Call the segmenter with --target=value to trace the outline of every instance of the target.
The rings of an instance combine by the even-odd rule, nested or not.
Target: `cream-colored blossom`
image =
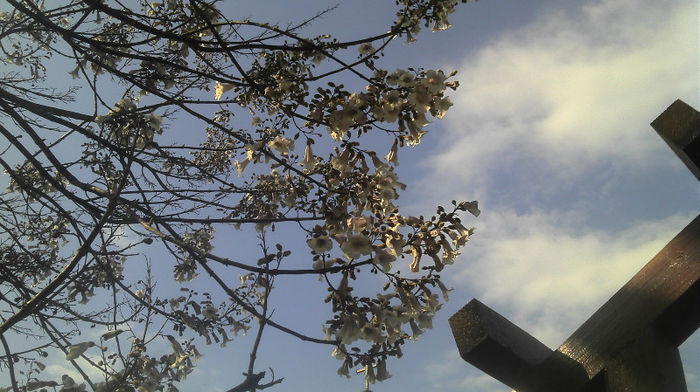
[[[348,315],[343,318],[343,325],[338,332],[338,337],[342,344],[346,345],[351,344],[355,341],[360,338],[361,334],[361,327],[357,323],[354,317]]]
[[[410,251],[413,256],[413,260],[409,266],[410,270],[415,273],[419,271],[420,261],[422,253],[421,253],[420,249],[414,246],[412,246]]]
[[[234,162],[238,175],[241,176],[246,167],[250,161],[250,159],[248,158],[246,158],[241,161],[235,160]]]
[[[396,260],[396,256],[382,249],[375,250],[375,256],[373,260],[374,263],[381,266],[382,270],[385,272],[389,272],[391,268],[391,263]]]
[[[418,326],[413,318],[408,321],[412,332],[412,337],[414,340],[418,340],[418,336],[422,334],[423,332]]]
[[[367,42],[362,44],[357,48],[361,56],[362,55],[366,55],[370,54],[375,50],[371,43]]]
[[[351,361],[349,358],[345,358],[347,359],[344,359],[342,364],[338,370],[337,369],[337,374],[345,377],[350,378],[350,372],[349,374]]]
[[[272,140],[268,144],[269,147],[279,152],[281,155],[286,156],[290,151],[294,150],[294,140],[278,135]]]
[[[87,342],[83,342],[71,345],[66,348],[68,352],[66,354],[66,360],[72,360],[82,355],[87,349],[97,345],[93,342],[89,341]]]
[[[417,83],[407,98],[408,103],[412,105],[415,111],[420,113],[424,113],[429,110],[432,102],[433,97],[425,83]]]
[[[455,259],[460,255],[459,251],[453,250],[449,243],[445,238],[441,238],[440,244],[441,244],[443,251],[443,264],[453,264]]]
[[[392,377],[392,375],[388,373],[387,369],[386,368],[386,362],[384,359],[380,359],[377,364],[376,373],[376,380],[379,381],[383,381],[387,379]]]
[[[454,288],[452,288],[448,289],[444,284],[442,281],[438,280],[437,283],[441,291],[442,291],[443,297],[444,300],[447,301],[449,300],[449,292],[454,290]]]
[[[346,222],[349,230],[356,232],[359,232],[365,229],[369,225],[371,225],[372,217],[358,216],[354,216],[349,218],[348,218]]]
[[[445,84],[446,77],[442,70],[430,70],[426,72],[424,81],[426,81],[428,88],[431,93],[436,94],[444,91],[446,87]]]
[[[307,240],[307,245],[312,249],[314,253],[319,254],[324,253],[332,249],[333,244],[331,240],[328,236],[319,236]]]
[[[317,161],[313,154],[311,146],[311,142],[309,141],[306,146],[303,160],[301,164],[303,167],[305,172],[308,173],[312,172],[316,168]]]
[[[420,127],[417,123],[413,121],[409,121],[408,124],[409,134],[409,138],[406,144],[409,146],[420,144],[422,138],[427,132]]]
[[[341,245],[341,249],[342,249],[346,257],[350,259],[355,259],[360,257],[363,255],[369,255],[372,251],[371,241],[366,235],[362,234],[353,234],[348,236],[346,241]]]
[[[234,84],[226,83],[221,84],[218,80],[215,84],[215,98],[216,100],[220,100],[221,96],[226,92],[230,90],[234,87]]]
[[[102,334],[100,338],[102,340],[108,340],[113,338],[125,331],[118,329],[114,329],[116,330],[109,331]]]
[[[386,155],[385,159],[390,163],[396,166],[400,165],[399,164],[398,155],[398,139],[395,139],[392,145],[390,152]]]
[[[447,111],[453,104],[448,96],[443,98],[435,98],[432,103],[430,109],[431,114],[435,117],[440,119],[443,118]]]

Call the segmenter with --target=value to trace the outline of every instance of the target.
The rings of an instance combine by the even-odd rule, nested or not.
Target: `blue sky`
[[[410,152],[400,153],[399,176],[410,186],[400,199],[403,208],[415,213],[431,213],[436,204],[447,204],[451,199],[480,200],[483,214],[471,222],[478,232],[445,278],[455,290],[435,321],[434,329],[406,348],[404,358],[388,365],[393,378],[374,386],[373,391],[450,391],[495,392],[511,390],[459,359],[446,319],[472,298],[478,298],[554,349],[697,214],[700,191],[697,181],[647,124],[677,98],[698,107],[698,9],[695,1],[546,1],[518,2],[492,0],[462,5],[450,19],[454,28],[442,33],[424,33],[414,45],[396,44],[385,60],[388,64],[459,70],[460,89],[452,95],[455,105],[443,121],[433,123],[423,143]],[[339,363],[331,358],[326,350],[270,334],[261,354],[261,364],[269,363],[285,381],[277,390],[318,390],[355,391],[361,388],[361,379],[343,380],[333,374]],[[346,38],[381,31],[384,16],[391,16],[390,10],[365,1],[341,3],[338,9],[311,27],[315,32],[330,29]],[[322,320],[327,310],[313,302],[316,287],[310,282],[289,288],[290,307],[278,304],[278,317],[297,314],[299,328],[314,331],[314,320]],[[682,347],[690,391],[700,391],[699,338],[693,337]],[[292,10],[271,6],[252,15],[269,15],[268,9],[278,13],[281,22],[299,10],[318,9],[323,2],[309,1]]]
[[[479,200],[482,216],[468,221],[478,229],[458,261],[444,275],[446,283],[454,289],[447,304],[436,316],[433,329],[405,348],[404,358],[388,363],[392,378],[373,387],[374,391],[439,391],[506,392],[510,390],[460,359],[446,320],[473,297],[482,301],[554,349],[652,257],[699,212],[700,185],[648,124],[678,97],[698,109],[698,4],[692,0],[652,0],[530,1],[484,0],[461,5],[450,19],[454,28],[442,33],[424,32],[413,45],[396,42],[383,61],[386,68],[416,66],[457,70],[461,86],[451,97],[455,104],[443,121],[434,121],[422,143],[409,152],[400,152],[399,176],[409,187],[399,200],[405,213],[431,214],[437,204],[447,205],[451,199]],[[260,368],[273,367],[277,376],[286,378],[275,391],[360,391],[364,383],[361,376],[346,380],[334,374],[340,363],[332,358],[327,347],[313,346],[268,330],[259,355]],[[308,333],[322,336],[320,325],[330,316],[323,285],[313,279],[292,280],[271,294],[277,317]],[[342,1],[338,8],[309,28],[309,35],[328,32],[346,39],[384,32],[393,18],[392,2]],[[183,390],[198,390],[205,385],[212,391],[224,391],[240,381],[239,370],[246,366],[249,341],[242,339],[223,350],[208,350]],[[330,4],[319,0],[295,1],[292,9],[286,1],[245,1],[236,1],[237,13],[275,22],[295,21]],[[700,392],[700,340],[697,333],[682,346],[690,392]],[[297,240],[289,233],[283,240]]]

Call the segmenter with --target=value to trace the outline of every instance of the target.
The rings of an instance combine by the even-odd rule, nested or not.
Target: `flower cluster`
[[[154,135],[162,133],[162,120],[156,113],[150,113],[145,115],[138,111],[136,104],[133,99],[125,98],[115,104],[115,106],[108,114],[96,117],[95,121],[103,130],[108,132],[109,137],[113,142],[122,147],[140,150],[153,147]]]

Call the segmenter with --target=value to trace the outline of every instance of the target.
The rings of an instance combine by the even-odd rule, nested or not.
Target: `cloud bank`
[[[431,173],[423,179],[423,189],[469,200],[479,198],[484,212],[476,223],[477,233],[460,261],[464,266],[448,279],[451,284],[469,289],[473,295],[551,347],[555,348],[674,237],[698,211],[671,215],[627,216],[614,228],[605,225],[618,217],[596,217],[591,194],[614,206],[638,202],[609,191],[622,181],[650,181],[646,172],[663,169],[670,159],[676,161],[648,124],[677,98],[698,107],[698,46],[697,3],[692,1],[603,0],[577,3],[576,8],[552,10],[522,28],[505,32],[468,56],[458,68],[461,85],[453,99],[455,105],[449,113],[440,149],[426,164]],[[435,368],[436,389],[447,387],[483,392],[509,390],[478,371],[465,374],[463,369]],[[686,372],[691,391],[697,374]],[[459,359],[455,351],[444,352],[445,358]],[[595,225],[596,219],[607,223]]]
[[[506,32],[468,57],[459,68],[460,88],[454,97],[455,105],[449,115],[442,153],[430,163],[437,179],[458,178],[469,185],[480,198],[493,194],[493,174],[516,170],[537,183],[555,178],[566,184],[604,163],[622,165],[646,166],[654,163],[651,152],[661,150],[661,146],[648,124],[677,97],[693,105],[697,103],[698,50],[697,5],[690,1],[609,1],[585,2],[575,11],[552,11],[522,29]]]

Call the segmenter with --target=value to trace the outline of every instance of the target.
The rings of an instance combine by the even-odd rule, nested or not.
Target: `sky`
[[[467,221],[477,232],[454,265],[442,275],[454,292],[434,321],[434,328],[404,348],[404,357],[387,365],[393,378],[373,386],[373,392],[424,391],[507,392],[511,389],[463,361],[459,356],[446,319],[475,297],[555,350],[583,322],[699,213],[700,184],[648,124],[677,98],[699,108],[698,3],[692,0],[536,0],[525,2],[486,0],[461,5],[450,19],[454,27],[442,33],[424,32],[411,46],[398,41],[382,61],[386,68],[416,66],[458,71],[459,89],[450,95],[454,104],[445,118],[430,125],[422,143],[409,152],[400,152],[399,178],[409,186],[398,201],[405,213],[431,214],[438,204],[446,205],[452,200],[479,200],[482,215]],[[258,355],[260,368],[273,367],[277,376],[286,378],[274,391],[360,391],[364,384],[361,376],[346,380],[334,374],[340,362],[332,358],[327,347],[313,346],[269,330]],[[350,38],[383,32],[393,19],[391,6],[365,0],[345,1],[309,29]],[[289,319],[302,330],[321,336],[320,324],[329,317],[328,308],[317,298],[324,285],[312,280],[283,285],[273,296],[277,318]],[[197,390],[204,385],[214,392],[233,387],[232,374],[245,367],[248,347],[243,343],[222,351],[208,350],[183,390]],[[330,4],[320,0],[297,1],[293,10],[282,1],[245,1],[235,2],[242,14],[284,24]],[[700,338],[696,332],[681,348],[689,391],[700,392]]]
[[[699,213],[699,183],[648,125],[678,97],[698,108],[698,7],[695,1],[602,0],[598,1],[483,1],[461,5],[450,19],[454,27],[444,33],[424,33],[411,45],[396,43],[383,60],[387,68],[414,66],[458,71],[459,89],[451,95],[454,105],[444,120],[432,123],[423,143],[408,153],[400,153],[399,176],[409,186],[399,200],[405,212],[431,213],[437,204],[447,205],[451,199],[479,200],[482,215],[469,221],[477,230],[462,256],[443,278],[454,289],[447,304],[436,316],[433,329],[405,348],[405,357],[388,365],[392,378],[371,388],[375,391],[440,391],[507,392],[511,389],[461,360],[446,320],[473,297],[480,300],[555,350],[582,323]],[[360,379],[340,380],[333,373],[340,363],[330,358],[327,351],[271,335],[260,357],[286,379],[276,390],[358,391],[363,386]],[[326,24],[337,34],[351,37],[373,32],[392,11],[364,2],[342,2],[338,8],[311,28],[322,31]],[[681,347],[689,391],[700,392],[700,339],[696,334]],[[286,309],[313,320],[324,308],[309,304],[298,285],[289,292],[294,304]],[[259,14],[285,20],[291,10],[268,7]],[[305,11],[325,2],[309,1],[299,7]],[[285,314],[283,305],[278,305],[280,319]]]

